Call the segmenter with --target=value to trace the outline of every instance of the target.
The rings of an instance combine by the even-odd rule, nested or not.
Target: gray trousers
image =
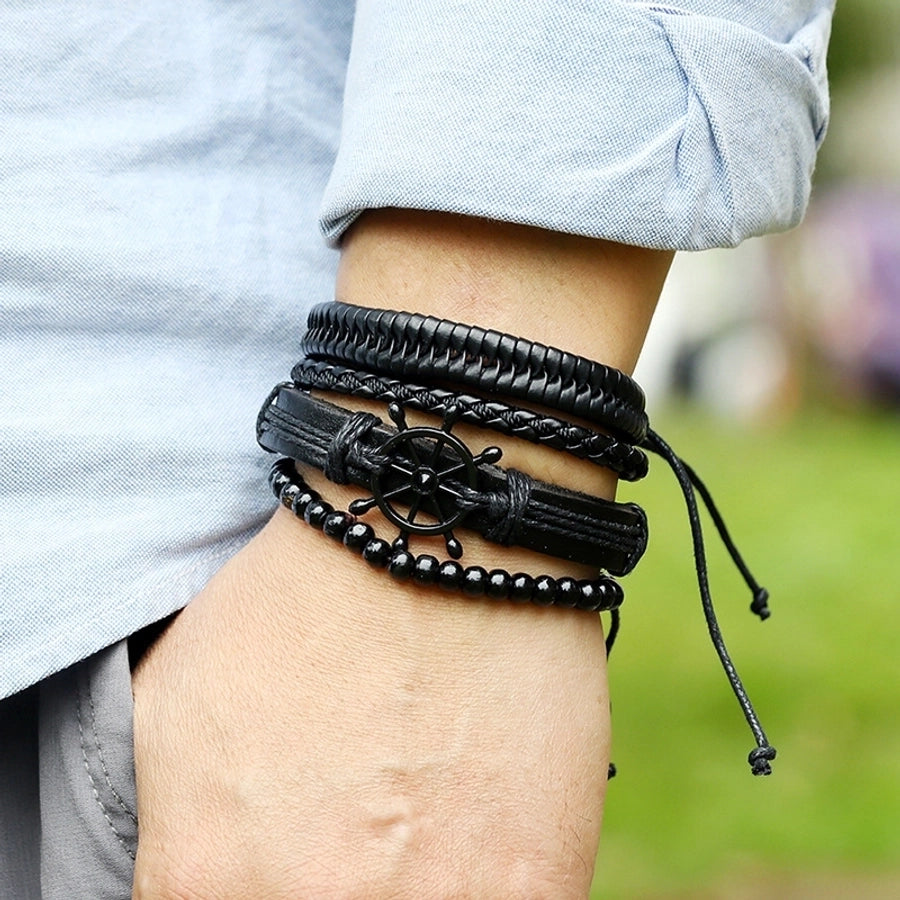
[[[129,900],[137,841],[136,799],[134,778],[131,679],[127,643],[123,641],[23,692],[0,703],[0,900]]]

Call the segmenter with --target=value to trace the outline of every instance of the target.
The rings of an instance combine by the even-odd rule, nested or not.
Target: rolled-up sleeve
[[[463,0],[359,0],[347,79],[340,147],[324,199],[320,224],[332,244],[364,209],[387,207],[439,210],[508,221],[650,247],[688,250],[733,245],[750,236],[794,226],[805,212],[816,154],[827,124],[828,104],[825,58],[834,0],[785,0],[779,3],[730,0],[686,0],[677,6],[616,0],[510,0],[500,3]]]

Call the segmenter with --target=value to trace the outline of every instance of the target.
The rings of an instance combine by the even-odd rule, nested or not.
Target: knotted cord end
[[[753,601],[750,606],[751,611],[759,617],[761,621],[764,621],[772,615],[768,605],[769,593],[764,587],[758,587],[754,593]]]
[[[751,751],[748,757],[753,776],[766,776],[772,774],[772,769],[770,762],[775,759],[777,753],[775,748],[769,745],[766,745],[758,747]]]

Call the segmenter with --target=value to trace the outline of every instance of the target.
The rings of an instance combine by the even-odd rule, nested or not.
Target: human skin
[[[597,614],[479,601],[392,581],[280,508],[260,534],[224,566],[147,653],[134,673],[135,753],[140,827],[133,896],[139,900],[251,900],[289,898],[584,898],[589,891],[599,839],[609,749],[609,703],[601,622]],[[668,268],[672,254],[447,214],[388,210],[365,213],[344,240],[335,296],[346,302],[429,313],[518,334],[632,371]],[[616,479],[608,471],[557,452],[473,428],[464,434],[471,446],[501,445],[504,462],[540,478],[612,498]],[[496,547],[458,529],[467,561],[529,572],[571,572],[573,567],[520,549]],[[339,508],[361,492],[324,483],[321,491]],[[374,516],[376,532],[391,534]]]

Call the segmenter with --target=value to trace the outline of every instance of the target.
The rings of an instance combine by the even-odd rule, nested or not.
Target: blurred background
[[[622,632],[610,661],[616,777],[610,784],[593,900],[644,898],[900,898],[900,559],[900,0],[838,0],[829,60],[833,113],[806,222],[791,233],[752,240],[736,250],[682,255],[677,259],[637,374],[648,393],[654,427],[699,472],[711,489],[751,569],[771,593],[772,618],[762,623],[748,612],[750,595],[706,520],[712,590],[727,645],[778,755],[771,778],[752,778],[745,759],[754,744],[709,640],[696,587],[687,517],[674,479],[661,460],[653,459],[649,478],[620,492],[648,509],[652,537],[645,561],[627,580]]]

